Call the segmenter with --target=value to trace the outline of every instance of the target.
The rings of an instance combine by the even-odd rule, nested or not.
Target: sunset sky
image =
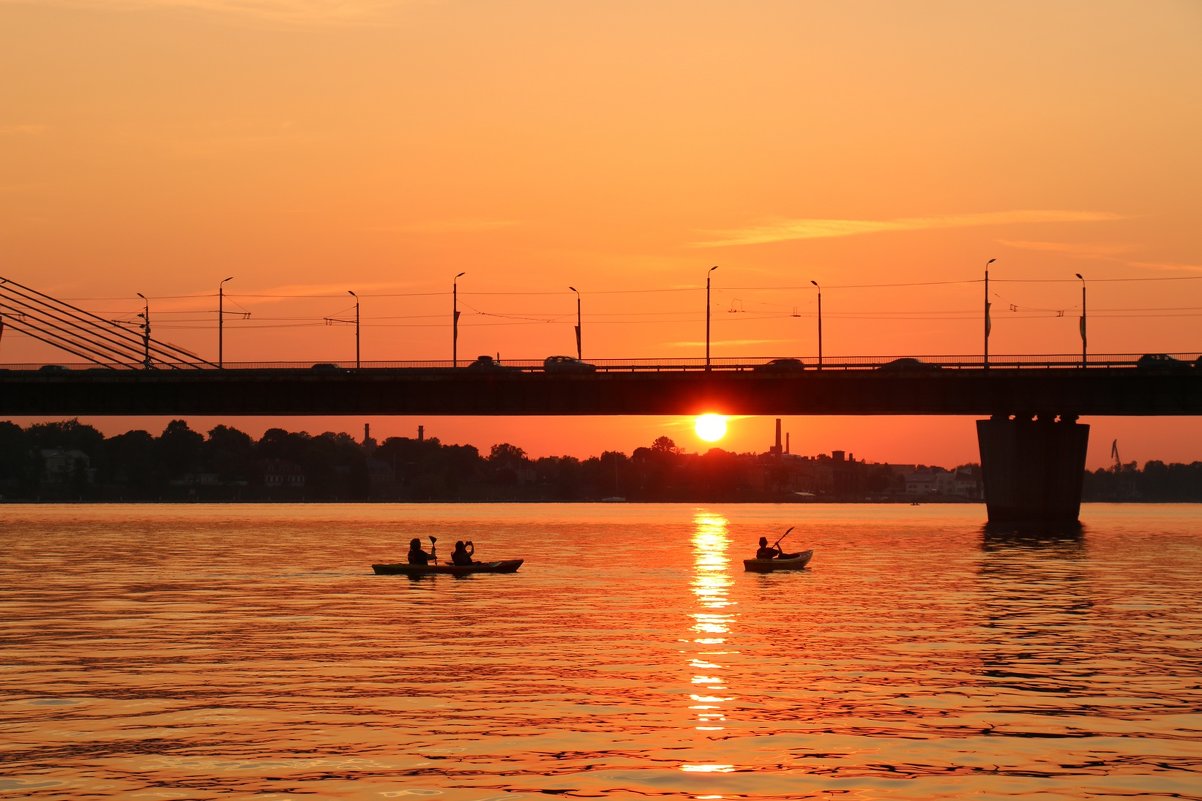
[[[450,360],[452,281],[459,272],[460,359],[487,352],[507,360],[575,353],[576,287],[582,298],[584,358],[703,358],[707,272],[713,264],[711,349],[715,357],[817,356],[817,282],[822,285],[824,357],[981,355],[984,264],[991,258],[992,354],[1080,354],[1081,272],[1088,287],[1090,354],[1197,353],[1202,347],[1202,4],[1194,0],[620,2],[500,0],[0,0],[0,275],[114,319],[133,321],[148,296],[155,336],[217,360],[217,284],[228,276],[225,319],[225,362],[353,361],[354,328],[322,321],[354,318],[352,289],[361,299],[363,361]],[[632,450],[665,433],[687,450],[708,450],[686,419],[381,418],[193,420],[198,430],[230,422],[257,436],[272,424],[294,429],[414,436],[419,424],[446,443],[513,443],[534,456]],[[971,418],[788,418],[794,454],[846,450],[871,461],[955,464],[978,460]],[[1107,465],[1113,438],[1126,460],[1202,460],[1202,421],[1091,418],[1090,467]],[[7,329],[0,341],[0,364],[74,359]],[[772,443],[772,418],[731,419],[724,449],[764,450]],[[159,434],[167,419],[85,419],[111,435],[138,426]]]

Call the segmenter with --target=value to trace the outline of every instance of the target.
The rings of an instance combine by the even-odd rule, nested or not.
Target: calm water
[[[467,506],[0,506],[0,798],[291,799],[622,797],[913,799],[961,798],[1202,799],[1202,507],[1087,506],[1081,537],[1047,538],[984,535],[981,506],[899,506],[471,505]],[[409,538],[434,534],[443,545],[471,535],[481,558],[524,557],[516,574],[412,579],[372,575],[371,562],[400,561]],[[816,548],[809,571],[757,576],[741,570],[759,535],[777,534],[796,525],[785,545]]]

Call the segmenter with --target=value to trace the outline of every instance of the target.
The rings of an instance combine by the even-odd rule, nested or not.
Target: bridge
[[[699,360],[604,360],[577,370],[545,370],[541,361],[520,361],[477,368],[434,362],[355,367],[337,364],[229,366],[225,369],[126,369],[25,365],[0,368],[0,414],[9,415],[592,415],[691,415],[707,411],[756,415],[1008,415],[1051,417],[1097,415],[1202,415],[1202,371],[1187,360],[1196,354],[1179,354],[1175,361],[1144,368],[1135,355],[1098,356],[1084,369],[1070,357],[1033,357],[993,361],[986,370],[979,361],[942,357],[897,361],[867,357],[815,365],[777,367],[763,360],[714,360],[708,368]]]
[[[989,520],[1000,523],[1035,522],[1072,523],[1078,518],[1089,426],[1077,421],[1082,415],[1202,415],[1202,367],[1197,354],[1177,354],[1175,358],[1148,359],[1129,355],[1093,357],[1085,368],[1068,357],[1003,358],[983,363],[946,357],[894,360],[862,358],[815,365],[744,360],[695,361],[614,360],[562,370],[546,370],[539,361],[453,367],[446,363],[416,363],[355,368],[336,364],[183,369],[114,369],[106,365],[80,369],[29,365],[0,368],[0,416],[157,415],[693,415],[705,412],[759,415],[971,415],[988,418],[976,420]]]

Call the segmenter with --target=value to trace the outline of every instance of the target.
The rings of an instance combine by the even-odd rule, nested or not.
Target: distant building
[[[94,483],[96,470],[91,467],[89,455],[79,450],[54,448],[40,450],[44,482],[51,485],[66,485],[80,480],[88,484]]]
[[[269,459],[262,462],[262,470],[263,486],[271,488],[304,488],[306,481],[306,476],[301,466],[291,461],[279,459]]]

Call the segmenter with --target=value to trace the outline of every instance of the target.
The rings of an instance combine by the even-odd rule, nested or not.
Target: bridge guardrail
[[[925,363],[953,370],[981,370],[984,364],[974,356],[926,355],[910,357],[882,356],[843,356],[824,359],[820,368],[816,358],[802,358],[805,372],[874,370],[898,358],[915,358]],[[707,369],[704,358],[666,359],[650,358],[604,359],[587,360],[600,372],[648,372],[697,371]],[[1016,370],[1075,368],[1081,365],[1080,354],[1001,355],[990,358],[989,369]],[[31,363],[0,364],[0,375],[4,372],[143,372],[141,365],[80,363],[57,364]],[[429,369],[433,370],[466,369],[471,362],[461,359],[456,369],[449,360],[362,361],[362,369]],[[720,357],[710,359],[710,371],[754,371],[776,357]],[[224,371],[261,370],[311,370],[316,363],[292,361],[226,363]],[[1088,357],[1086,369],[1134,368],[1142,354],[1100,354]],[[501,366],[526,372],[543,372],[543,361],[539,359],[515,359],[501,362]],[[1192,365],[1201,354],[1177,352],[1169,355],[1186,365]],[[316,362],[340,370],[355,370],[354,361]],[[155,364],[157,370],[174,370],[180,366],[169,363]],[[217,372],[217,368],[208,368],[203,372]],[[187,366],[189,372],[195,372],[193,364]]]

